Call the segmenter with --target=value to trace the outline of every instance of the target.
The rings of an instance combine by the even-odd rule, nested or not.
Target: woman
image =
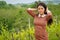
[[[36,40],[48,40],[48,35],[46,31],[46,27],[47,23],[48,25],[52,23],[52,13],[50,12],[48,12],[47,7],[45,3],[40,3],[37,5],[37,9],[33,8],[28,8],[27,11],[34,19],[34,23],[35,27],[34,26],[35,30],[35,36]],[[38,14],[37,14],[33,11],[37,10],[38,12]]]

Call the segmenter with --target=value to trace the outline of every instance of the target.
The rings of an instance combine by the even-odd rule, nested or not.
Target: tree
[[[1,8],[7,5],[8,4],[4,1],[0,1],[0,8]]]

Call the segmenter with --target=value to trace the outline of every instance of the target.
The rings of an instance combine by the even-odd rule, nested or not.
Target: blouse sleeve
[[[47,20],[48,20],[52,18],[52,13],[50,12],[51,13],[47,13]]]
[[[35,17],[36,14],[31,10],[27,10],[28,13],[33,17]]]

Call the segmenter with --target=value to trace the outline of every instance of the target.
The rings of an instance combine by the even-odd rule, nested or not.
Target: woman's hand
[[[35,11],[38,9],[34,8],[29,8],[26,10],[30,10]]]
[[[51,12],[48,8],[48,6],[46,10],[47,13],[51,13]]]

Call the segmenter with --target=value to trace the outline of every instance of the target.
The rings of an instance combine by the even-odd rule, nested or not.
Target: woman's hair
[[[47,5],[45,3],[41,2],[37,5],[37,9],[39,5],[40,6],[43,6],[45,10],[44,13],[45,14],[47,14],[47,10],[46,12],[47,9]],[[52,24],[53,20],[52,18],[48,20],[47,24],[48,26]],[[38,12],[37,16],[39,14]]]

